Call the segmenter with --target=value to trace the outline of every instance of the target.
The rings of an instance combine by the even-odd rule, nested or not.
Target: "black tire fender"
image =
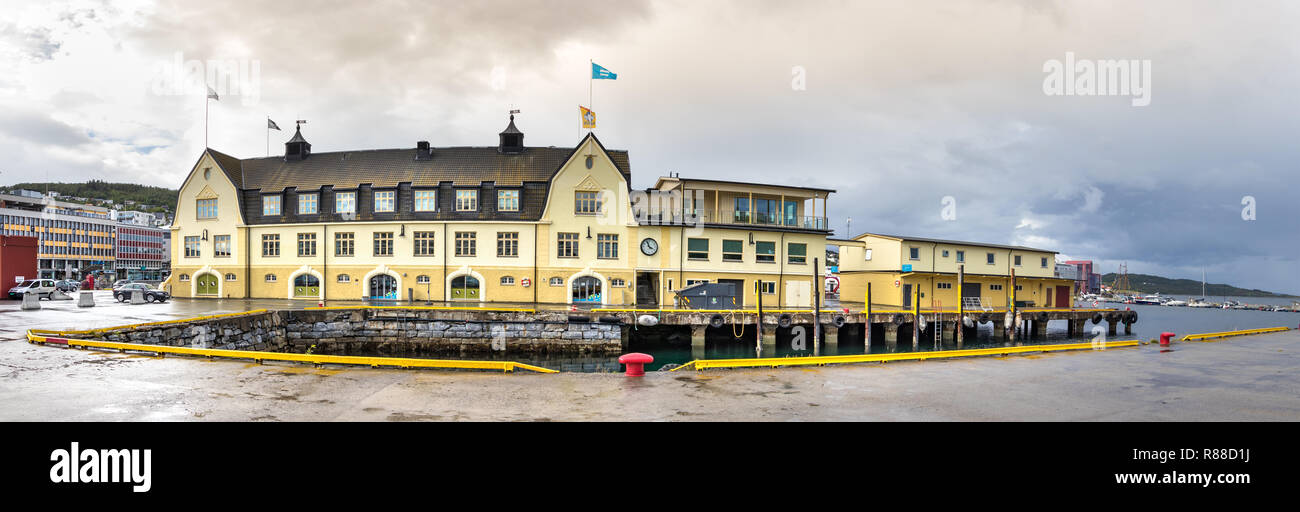
[[[1103,319],[1103,315],[1100,313],[1095,313],[1092,317],[1091,319],[1093,324],[1099,324],[1101,323]]]
[[[709,321],[709,325],[715,328],[719,328],[723,326],[725,322],[724,317],[720,314],[714,314]]]
[[[783,313],[778,316],[777,323],[778,327],[783,328],[789,328],[792,324],[792,316],[787,313]]]
[[[1041,312],[1037,315],[1037,319],[1040,321],[1045,322],[1049,320],[1049,316],[1047,312]]]
[[[1128,324],[1136,323],[1138,319],[1138,313],[1135,311],[1129,311],[1124,321]]]
[[[835,327],[839,328],[844,326],[846,322],[846,318],[842,315],[837,315],[833,318],[832,323]]]
[[[904,315],[900,314],[894,314],[891,320],[894,325],[899,326],[903,325],[905,323],[905,319]]]

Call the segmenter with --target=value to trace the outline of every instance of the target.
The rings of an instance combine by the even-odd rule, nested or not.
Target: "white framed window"
[[[704,283],[708,283],[711,281],[707,279],[688,279],[684,282],[686,282],[686,287],[694,286],[695,285]]]
[[[336,280],[340,283],[347,283],[351,282],[351,278],[350,275],[346,274],[338,274]]]
[[[872,260],[872,249],[869,248],[864,250],[864,261],[868,261]]]
[[[436,190],[416,190],[414,193],[414,211],[419,212],[433,212],[437,210]]]
[[[915,247],[909,247],[909,259],[915,261],[920,259],[919,248]]]
[[[1014,258],[1014,266],[1018,266],[1017,267],[1021,266],[1021,256],[1019,255],[1015,255]]]
[[[335,213],[355,213],[356,209],[356,192],[350,191],[343,192],[335,192]]]
[[[430,277],[427,275],[418,275],[416,279],[416,283],[419,284],[429,284],[430,282]]]
[[[187,274],[180,274],[178,279],[182,282],[187,282],[190,280],[190,276]]]
[[[309,214],[316,214],[318,211],[318,194],[315,193],[298,194],[298,214],[302,215]]]
[[[264,277],[265,282],[273,282],[277,281],[277,276],[274,274],[266,274]]]
[[[959,250],[957,251],[956,252],[956,261],[959,263],[964,263],[965,260],[964,255],[964,251],[960,250]]]
[[[225,280],[228,281],[235,281],[238,279],[237,278],[236,274],[231,273],[227,273],[225,276]]]
[[[218,215],[217,199],[198,199],[196,202],[197,219],[215,219]]]
[[[515,278],[512,276],[504,276],[500,278],[500,284],[506,286],[511,286],[515,284]]]
[[[519,211],[519,204],[520,190],[498,190],[498,197],[497,210],[504,212],[512,212]]]
[[[456,211],[477,211],[477,190],[456,190]]]
[[[601,213],[601,202],[598,192],[575,192],[575,213],[589,215]]]
[[[560,277],[552,277],[549,281],[550,286],[564,286],[564,280]]]
[[[776,291],[776,281],[761,281],[760,290],[763,295],[775,295]]]
[[[614,278],[610,280],[610,287],[625,287],[626,285],[625,280],[618,278]]]
[[[281,215],[281,209],[282,197],[279,195],[262,195],[263,216],[277,216]]]
[[[395,191],[374,191],[374,212],[391,212],[395,211]]]

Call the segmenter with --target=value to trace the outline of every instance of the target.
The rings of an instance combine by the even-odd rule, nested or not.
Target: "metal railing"
[[[783,215],[776,213],[763,213],[738,210],[720,210],[715,214],[714,210],[701,209],[666,212],[643,216],[638,208],[632,213],[643,223],[654,225],[677,225],[681,224],[692,225],[697,223],[714,224],[775,226],[814,230],[828,230],[828,217]]]

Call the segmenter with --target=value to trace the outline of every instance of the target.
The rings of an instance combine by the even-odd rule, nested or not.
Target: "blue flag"
[[[608,79],[613,80],[617,79],[617,74],[614,73],[593,62],[592,65],[592,79]]]

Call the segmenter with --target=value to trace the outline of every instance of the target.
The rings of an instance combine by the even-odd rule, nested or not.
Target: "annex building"
[[[867,233],[846,240],[832,240],[840,252],[838,277],[841,283],[841,299],[848,301],[863,301],[870,282],[873,304],[911,308],[919,291],[920,307],[954,309],[965,300],[968,308],[1004,308],[1009,306],[1012,295],[1011,275],[1015,274],[1015,300],[1019,306],[1069,308],[1074,294],[1074,280],[1056,277],[1056,251],[1020,246]],[[959,269],[964,273],[964,283],[959,292],[957,281]]]
[[[299,127],[279,157],[240,159],[209,148],[201,155],[180,188],[172,235],[172,274],[166,284],[175,296],[331,300],[409,300],[413,301],[628,305],[673,305],[677,290],[699,282],[734,282],[742,305],[752,305],[760,293],[766,306],[808,307],[821,282],[812,269],[813,258],[824,258],[827,237],[826,200],[832,190],[665,177],[649,190],[632,190],[628,151],[608,149],[590,132],[574,147],[528,147],[512,116],[494,146],[438,148],[423,141],[406,148],[313,153]]]

